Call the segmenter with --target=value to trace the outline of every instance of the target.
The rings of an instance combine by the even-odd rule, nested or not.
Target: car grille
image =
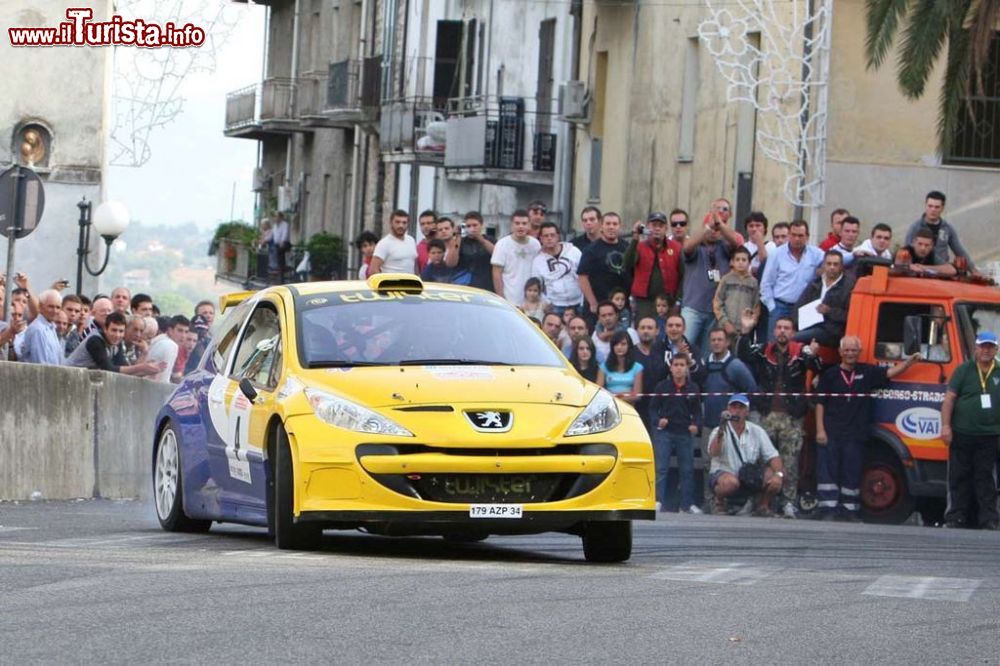
[[[403,495],[423,500],[450,503],[531,503],[552,502],[572,498],[591,491],[607,478],[608,474],[554,473],[518,474],[476,473],[421,473],[403,474],[372,474],[372,478],[385,487]],[[564,445],[533,448],[447,448],[416,444],[361,444],[356,451],[359,460],[366,456],[401,455],[431,452],[457,456],[481,456],[485,457],[567,455],[618,455],[615,446],[608,444]]]

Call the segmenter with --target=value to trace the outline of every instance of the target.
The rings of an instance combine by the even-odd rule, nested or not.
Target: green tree
[[[974,120],[974,107],[965,100],[973,92],[983,95],[982,74],[987,62],[997,19],[1000,15],[1000,0],[867,0],[867,27],[866,56],[869,69],[877,69],[882,65],[896,41],[900,40],[896,71],[898,84],[908,98],[917,99],[923,96],[929,77],[943,52],[946,65],[943,85],[940,92],[937,130],[939,147],[944,156],[949,153],[960,115],[966,113]]]

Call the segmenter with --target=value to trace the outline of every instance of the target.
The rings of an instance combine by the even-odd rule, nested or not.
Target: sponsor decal
[[[895,424],[898,430],[909,438],[920,440],[939,440],[941,429],[940,411],[925,407],[915,407],[904,410],[896,417]]]
[[[488,366],[439,366],[429,365],[422,368],[431,373],[437,379],[447,381],[480,380],[494,380],[494,373]]]

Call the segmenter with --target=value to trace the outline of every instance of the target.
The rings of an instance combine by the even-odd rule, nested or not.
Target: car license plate
[[[514,519],[520,519],[523,515],[523,507],[519,504],[471,504],[469,512],[470,518]]]

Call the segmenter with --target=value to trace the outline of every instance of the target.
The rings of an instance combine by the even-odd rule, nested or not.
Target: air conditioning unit
[[[588,99],[585,82],[581,81],[571,80],[561,85],[559,91],[559,114],[563,119],[571,121],[583,121],[587,120],[587,105]]]
[[[259,167],[254,169],[252,179],[252,191],[257,192],[266,191],[269,179],[269,177],[263,168]]]

